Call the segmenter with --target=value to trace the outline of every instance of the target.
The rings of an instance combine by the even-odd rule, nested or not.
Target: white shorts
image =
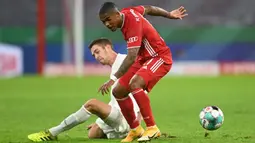
[[[119,109],[113,106],[112,107],[111,112],[108,118],[103,121],[103,120],[99,118],[96,120],[96,124],[100,127],[106,135],[108,139],[114,139],[125,138],[130,129],[130,128],[126,120]]]

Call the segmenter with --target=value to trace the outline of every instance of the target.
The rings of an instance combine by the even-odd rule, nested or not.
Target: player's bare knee
[[[132,91],[138,88],[144,88],[145,84],[143,79],[141,79],[143,78],[139,76],[135,76],[130,80],[129,85],[129,87],[131,91]]]
[[[89,106],[93,106],[95,103],[96,105],[97,99],[91,99],[89,100],[84,104],[85,108]]]
[[[114,87],[112,90],[112,94],[116,99],[120,99],[126,97],[126,94],[121,91],[122,90],[117,87]]]
[[[134,82],[130,82],[129,85],[130,90],[132,91],[138,88],[140,88],[140,85],[139,84]]]
[[[89,112],[93,113],[97,112],[98,106],[97,102],[99,101],[96,99],[91,99],[87,101],[84,105],[84,106]]]
[[[118,89],[116,89],[116,87],[112,89],[112,94],[114,97],[118,97]]]

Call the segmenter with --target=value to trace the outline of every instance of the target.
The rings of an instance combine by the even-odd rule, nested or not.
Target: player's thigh
[[[98,126],[99,125],[95,123],[94,125],[93,123],[93,125],[90,129],[88,133],[88,138],[92,139],[95,138],[93,139],[98,138],[96,139],[103,138],[107,138],[107,137],[104,133],[102,129]]]
[[[135,74],[142,66],[139,62],[135,62],[129,69],[118,81],[118,82],[114,88],[113,86],[113,91],[112,91],[114,96],[117,98],[122,98],[128,96],[129,91],[130,93],[129,84],[130,80]]]
[[[111,111],[111,106],[103,102],[96,99],[91,99],[87,101],[84,105],[84,106],[87,110],[93,114],[94,114],[103,119],[107,118]]]
[[[142,78],[145,85],[144,84],[144,89],[148,91],[149,92],[161,78],[165,76],[170,70],[172,65],[171,64],[167,64],[159,57],[155,57],[157,58],[153,58],[147,61],[141,69],[137,71],[136,76],[133,77],[135,78],[131,80],[136,80],[140,78]]]

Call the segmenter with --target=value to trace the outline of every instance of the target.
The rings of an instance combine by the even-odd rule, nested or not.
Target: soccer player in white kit
[[[70,129],[88,120],[92,114],[93,114],[99,117],[94,124],[88,126],[89,131],[88,136],[90,138],[106,138],[110,139],[117,138],[122,138],[126,137],[127,133],[129,132],[130,128],[127,122],[122,114],[119,106],[116,100],[112,94],[111,99],[109,103],[107,104],[103,102],[96,99],[91,99],[86,102],[79,110],[73,113],[63,120],[60,124],[45,131],[40,131],[42,132],[35,133],[28,135],[28,139],[32,141],[37,142],[53,140],[57,140],[57,136],[61,133]],[[109,39],[103,38],[95,40],[90,44],[89,49],[91,50],[91,54],[95,57],[96,60],[102,64],[111,66],[111,75],[114,75],[122,63],[126,56],[127,55],[121,54],[117,54],[113,49],[112,43]],[[139,107],[131,95],[130,96],[132,99],[134,104],[134,108],[137,118],[137,120],[141,121],[141,116],[139,111]]]

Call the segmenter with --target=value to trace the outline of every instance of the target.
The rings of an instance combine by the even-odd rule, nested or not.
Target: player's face
[[[108,51],[107,49],[110,47],[108,47],[109,45],[104,46],[104,47],[101,45],[93,45],[91,49],[91,53],[95,58],[97,61],[103,65],[107,65],[109,64],[109,60]]]
[[[100,19],[107,28],[114,32],[115,31],[116,31],[120,24],[119,25],[120,21],[120,14],[117,12],[108,12],[110,13],[102,14],[99,15]]]

